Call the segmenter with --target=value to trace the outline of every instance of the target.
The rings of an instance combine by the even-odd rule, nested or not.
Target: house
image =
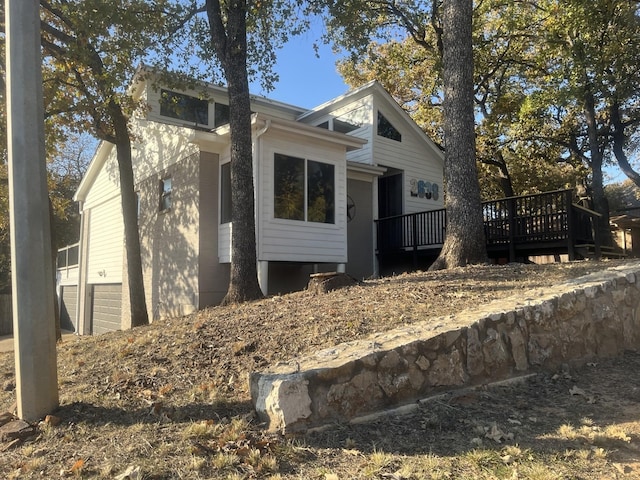
[[[305,288],[311,272],[343,271],[358,279],[377,275],[375,219],[443,207],[443,153],[377,82],[372,82],[310,110],[256,96],[252,97],[252,120],[258,276],[264,294],[277,294]],[[134,95],[148,106],[132,120],[134,177],[138,198],[139,226],[147,306],[151,319],[186,314],[221,301],[228,285],[231,256],[229,109],[226,89],[207,85],[205,95],[196,90],[178,90],[157,86],[148,74],[135,82]],[[79,334],[95,334],[129,327],[123,225],[114,145],[102,141],[75,196],[82,217],[80,243],[61,252],[58,274],[61,305]]]

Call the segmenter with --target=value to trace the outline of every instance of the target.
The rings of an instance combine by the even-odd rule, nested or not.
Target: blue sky
[[[280,80],[273,91],[269,92],[262,91],[260,85],[256,83],[252,84],[251,89],[252,93],[290,104],[310,109],[327,101],[346,93],[349,89],[337,72],[335,64],[340,57],[332,52],[330,46],[322,44],[316,40],[322,35],[317,30],[322,26],[314,25],[309,32],[293,39],[280,50],[277,55],[277,64],[275,70],[279,74]],[[604,168],[605,178],[605,183],[615,183],[623,181],[627,178],[615,163]],[[319,44],[319,58],[313,47],[314,41]]]
[[[262,91],[259,85],[252,84],[251,90],[253,94],[261,95],[275,100],[310,109],[347,92],[349,89],[336,70],[335,64],[339,57],[333,53],[329,46],[320,43],[319,58],[317,57],[313,47],[314,42],[320,35],[315,29],[309,32],[294,38],[277,53],[277,64],[274,70],[279,74],[280,80],[273,91],[269,92]]]

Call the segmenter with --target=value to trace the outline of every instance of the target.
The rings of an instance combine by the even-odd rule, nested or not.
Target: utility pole
[[[42,88],[39,0],[5,0],[6,28],[7,92],[10,217],[12,271],[13,315],[18,416],[25,421],[33,422],[52,412],[59,404],[57,378],[53,275],[51,257],[51,241],[45,160],[43,95]]]

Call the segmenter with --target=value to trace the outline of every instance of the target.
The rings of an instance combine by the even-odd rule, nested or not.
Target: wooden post
[[[412,232],[413,254],[412,253],[413,260],[413,266],[414,270],[418,270],[418,234],[417,227],[418,229],[417,220],[417,214],[413,212],[412,217]]]
[[[568,190],[564,192],[565,198],[566,217],[567,225],[567,241],[568,257],[569,261],[573,261],[576,259],[575,250],[575,243],[576,237],[573,206],[572,198],[573,194],[573,190]]]
[[[516,197],[512,197],[508,199],[507,198],[508,206],[509,232],[509,262],[516,262],[516,244],[515,246],[516,230],[517,226],[516,221],[516,215],[517,211],[516,204]]]
[[[40,36],[39,0],[5,0],[6,26],[7,94],[7,126],[9,168],[10,222],[12,262],[13,311],[18,416],[24,420],[32,422],[44,417],[58,406],[55,321],[53,279],[53,266],[51,260],[51,240],[46,177]]]

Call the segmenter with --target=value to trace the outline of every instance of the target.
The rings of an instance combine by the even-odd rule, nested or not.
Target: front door
[[[401,170],[395,170],[387,173],[385,176],[378,178],[378,218],[384,218],[392,216],[401,215],[403,212],[403,174]]]
[[[403,214],[403,171],[395,169],[388,169],[387,174],[378,178],[378,218],[381,219],[389,217],[399,216]],[[402,222],[402,217],[388,220],[379,225],[378,236],[378,249],[382,251],[392,251],[402,248],[402,231],[403,227]]]

